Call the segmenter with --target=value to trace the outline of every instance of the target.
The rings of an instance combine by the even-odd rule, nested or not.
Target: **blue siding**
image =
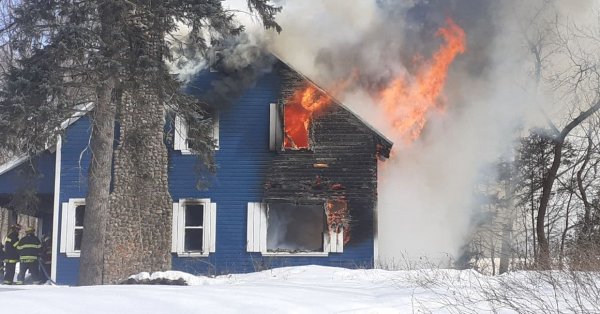
[[[170,191],[174,200],[182,198],[210,198],[217,206],[217,219],[216,252],[205,258],[173,257],[173,269],[196,273],[206,273],[215,274],[237,272],[247,272],[269,267],[313,264],[348,267],[356,267],[373,266],[373,244],[372,229],[366,240],[359,243],[349,243],[341,254],[330,253],[328,257],[262,257],[260,253],[246,253],[247,202],[262,202],[266,173],[276,153],[269,151],[269,104],[279,102],[281,79],[277,73],[269,73],[260,78],[254,87],[246,91],[238,101],[220,112],[220,148],[216,154],[218,169],[210,187],[207,191],[196,191],[195,186],[194,166],[197,160],[194,156],[182,155],[176,151],[171,151],[169,171]],[[217,73],[203,73],[190,83],[188,91],[193,95],[200,95],[210,88],[211,81],[218,78]],[[367,220],[372,221],[372,209],[366,209],[370,216]]]
[[[233,104],[222,110],[219,115],[220,123],[220,143],[216,156],[218,167],[216,175],[210,179],[210,185],[206,191],[197,191],[196,186],[197,175],[195,171],[198,158],[169,149],[169,184],[170,192],[174,200],[182,198],[210,198],[212,202],[217,204],[217,217],[216,252],[205,258],[195,258],[173,257],[173,269],[197,273],[218,274],[236,272],[247,272],[268,267],[314,264],[349,267],[372,266],[373,260],[373,240],[372,235],[359,243],[349,243],[341,254],[332,253],[327,257],[262,257],[260,253],[246,253],[246,232],[247,202],[262,202],[266,173],[276,153],[269,151],[269,104],[277,101],[280,94],[281,79],[277,73],[269,73],[264,75]],[[90,154],[86,151],[83,155],[80,163],[80,155],[86,148],[89,138],[89,119],[85,116],[68,128],[62,151],[62,164],[60,202],[66,202],[70,198],[86,197],[87,189],[86,177]],[[57,282],[61,284],[73,284],[77,283],[79,258],[69,258],[64,254],[58,254]],[[189,85],[187,92],[194,95],[199,95],[211,88],[211,82],[219,77],[217,73],[203,72]],[[372,218],[371,209],[367,209],[369,217],[369,222]]]
[[[90,131],[91,133],[89,116],[84,116],[70,126],[67,130],[62,144],[60,194],[60,205],[64,202],[68,202],[69,198],[84,198],[87,194],[87,174],[90,157],[89,149],[86,149],[89,141]],[[76,284],[78,280],[79,262],[79,258],[69,258],[63,253],[59,253],[57,257],[57,282],[60,284]],[[58,214],[60,227],[62,224],[62,212]],[[57,232],[58,240],[61,237],[60,228]],[[62,211],[62,206],[59,206],[59,210]]]

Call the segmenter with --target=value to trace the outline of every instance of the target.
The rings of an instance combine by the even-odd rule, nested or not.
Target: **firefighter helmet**
[[[17,223],[18,224],[14,224],[10,226],[11,231],[12,230],[19,231],[21,229],[21,225]]]

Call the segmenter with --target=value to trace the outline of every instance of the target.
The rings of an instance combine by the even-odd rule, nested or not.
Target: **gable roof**
[[[389,156],[393,142],[380,132],[364,119],[358,115],[352,110],[333,95],[326,90],[321,87],[301,72],[296,69],[288,63],[282,60],[279,56],[274,53],[272,53],[278,60],[280,62],[290,69],[296,73],[303,79],[321,92],[329,97],[337,105],[341,107],[348,112],[355,118],[359,121],[375,135],[377,142],[381,147],[380,151],[378,152],[381,157],[389,158]]]
[[[369,123],[340,101],[333,95],[321,87],[305,75],[286,62],[275,53],[271,52],[272,55],[280,62],[292,70],[320,91],[325,94],[333,100],[335,104],[341,107],[352,115],[371,131],[376,137],[377,143],[382,146],[379,155],[388,159],[393,142],[390,140]],[[92,110],[94,106],[93,102],[79,106],[73,116],[65,120],[61,125],[61,129],[65,129]],[[0,165],[0,175],[1,175],[19,166],[31,157],[29,154],[22,154]],[[53,146],[47,146],[47,150]]]
[[[72,116],[61,123],[61,130],[65,129],[74,123],[80,118],[86,114],[93,109],[94,105],[93,103],[89,103],[81,105],[75,107],[76,111]],[[0,175],[1,175],[19,166],[32,157],[30,154],[22,154],[0,165]],[[45,149],[51,149],[55,145],[46,145]]]

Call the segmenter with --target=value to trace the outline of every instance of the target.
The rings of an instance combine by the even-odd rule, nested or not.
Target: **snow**
[[[82,287],[54,286],[0,286],[0,303],[4,313],[18,313],[27,308],[27,313],[87,313],[125,313],[129,314],[156,313],[427,313],[485,313],[495,308],[500,313],[516,313],[512,308],[523,306],[530,307],[534,314],[540,306],[537,299],[549,298],[550,308],[557,306],[563,311],[572,308],[575,302],[568,303],[568,295],[557,303],[552,297],[556,295],[556,289],[542,279],[542,275],[525,272],[493,277],[485,276],[473,271],[433,270],[390,271],[374,269],[350,269],[316,266],[301,266],[273,269],[255,273],[226,275],[213,278],[173,271],[150,274],[142,273],[134,276],[137,280],[165,278],[184,281],[190,286],[132,285]],[[496,293],[500,301],[506,293],[515,305],[488,302],[489,294],[482,292],[502,284],[515,284],[515,296],[508,291]],[[518,290],[523,287],[532,288],[531,295],[526,290]],[[560,278],[551,274],[546,277]]]

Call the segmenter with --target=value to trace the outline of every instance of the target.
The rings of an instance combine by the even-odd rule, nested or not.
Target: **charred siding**
[[[378,136],[353,114],[338,104],[333,104],[314,119],[310,129],[310,150],[287,150],[279,152],[272,162],[265,186],[265,201],[271,202],[318,203],[323,204],[327,201],[341,198],[347,200],[350,217],[350,245],[370,238],[373,231],[373,210],[376,203],[377,191],[377,152]],[[280,105],[285,105],[285,101],[295,89],[309,83],[290,69],[282,68],[281,75],[283,79]]]

